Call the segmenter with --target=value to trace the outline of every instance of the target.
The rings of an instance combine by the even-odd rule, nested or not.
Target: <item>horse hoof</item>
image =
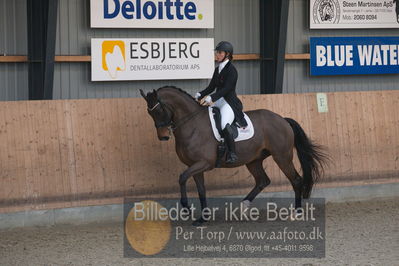
[[[291,221],[295,221],[299,220],[302,216],[302,209],[297,209],[293,212],[291,212],[290,219]]]
[[[206,222],[202,217],[196,220],[191,224],[194,226],[201,226],[202,225]]]

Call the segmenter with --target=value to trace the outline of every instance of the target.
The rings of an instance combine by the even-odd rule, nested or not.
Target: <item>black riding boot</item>
[[[217,147],[217,158],[215,166],[216,168],[220,168],[221,166],[221,162],[226,152],[226,147],[224,142],[220,142]]]
[[[230,125],[228,123],[223,131],[224,138],[227,145],[228,151],[227,150],[226,163],[229,164],[234,163],[236,162],[238,158],[235,151],[235,144],[233,136],[233,132]]]

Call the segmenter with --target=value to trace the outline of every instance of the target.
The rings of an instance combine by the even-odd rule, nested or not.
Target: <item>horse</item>
[[[334,12],[332,4],[328,2],[323,2],[320,6],[319,11],[320,17],[322,21],[331,21],[334,17]]]
[[[302,200],[310,197],[313,186],[323,174],[323,169],[329,158],[323,147],[310,140],[301,127],[294,119],[284,118],[274,112],[264,109],[246,112],[253,124],[255,131],[253,137],[244,141],[236,142],[236,152],[239,160],[232,164],[226,164],[224,158],[220,163],[221,168],[233,168],[245,165],[255,180],[255,186],[242,201],[248,209],[250,204],[261,191],[272,182],[263,168],[262,162],[270,155],[289,180],[295,193],[295,209],[301,212]],[[159,141],[168,141],[172,131],[175,138],[175,148],[180,161],[188,167],[179,177],[180,195],[180,202],[183,208],[188,208],[188,202],[186,188],[186,182],[192,176],[196,184],[202,211],[207,208],[206,193],[204,181],[204,172],[214,169],[217,158],[217,147],[219,143],[214,137],[210,123],[208,108],[199,104],[191,95],[181,89],[171,86],[166,86],[145,94],[141,89],[141,96],[146,100],[148,113],[153,118]],[[293,163],[294,147],[296,148],[298,158],[302,169],[303,176],[302,178],[296,170]],[[199,225],[206,221],[202,216],[192,224]]]

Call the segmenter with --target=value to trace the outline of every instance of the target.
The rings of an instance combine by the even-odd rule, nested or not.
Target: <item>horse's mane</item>
[[[182,89],[175,86],[166,86],[159,88],[157,91],[157,92],[161,90],[166,88],[170,88],[178,91],[186,95],[196,103],[199,104],[195,99],[194,97],[193,97],[188,93]]]

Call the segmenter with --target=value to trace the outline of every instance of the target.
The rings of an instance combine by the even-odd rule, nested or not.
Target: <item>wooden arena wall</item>
[[[125,196],[139,196],[166,197],[179,196],[178,176],[185,168],[175,155],[173,138],[170,142],[159,142],[152,121],[147,113],[144,99],[103,99],[81,100],[0,102],[0,212],[120,203]],[[351,92],[327,93],[329,113],[318,113],[316,94],[248,95],[241,97],[247,110],[265,108],[298,121],[313,140],[327,147],[333,161],[317,187],[345,186],[378,183],[399,182],[399,91],[380,91],[376,92]],[[206,174],[206,185],[209,195],[247,194],[253,185],[253,179],[245,167],[234,169],[218,169]],[[264,191],[276,191],[291,190],[289,183],[270,158],[263,164],[273,183]],[[189,185],[190,194],[197,197],[194,182],[190,178]]]

